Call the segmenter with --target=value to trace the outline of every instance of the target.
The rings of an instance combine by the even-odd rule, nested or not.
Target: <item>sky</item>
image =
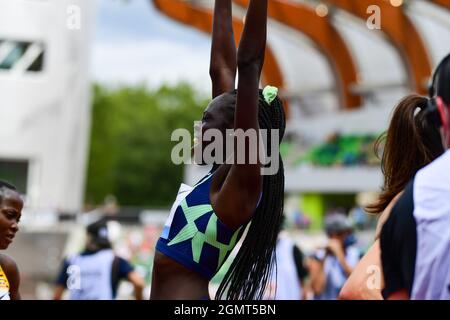
[[[98,0],[94,30],[91,64],[92,80],[111,85],[145,83],[150,87],[157,87],[164,83],[174,84],[184,80],[193,84],[197,89],[206,93],[210,91],[209,68],[209,60],[210,40],[209,36],[191,28],[186,27],[168,18],[155,9],[152,2],[148,0]]]
[[[210,37],[205,34],[194,29],[180,24],[163,15],[155,9],[151,0],[97,0],[97,5],[91,64],[92,77],[94,81],[112,85],[121,84],[128,84],[132,85],[144,82],[151,87],[157,87],[164,83],[174,84],[183,81],[187,81],[194,85],[197,89],[205,93],[209,93],[211,89],[209,74]],[[446,30],[444,26],[437,27],[430,18],[420,19],[422,14],[421,6],[417,6],[416,10],[409,10],[423,28],[425,37],[433,49],[433,57],[436,63],[447,52],[449,44],[441,39]],[[305,81],[311,81],[310,73],[306,72]],[[299,74],[295,73],[296,83],[300,83],[297,78]],[[303,65],[305,71],[309,65]],[[365,60],[375,58],[368,56]],[[364,58],[365,54],[358,55]]]

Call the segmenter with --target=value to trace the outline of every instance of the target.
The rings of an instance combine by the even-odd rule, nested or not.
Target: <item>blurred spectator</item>
[[[351,217],[354,223],[356,228],[359,230],[363,230],[369,227],[370,225],[370,220],[368,215],[361,206],[356,206],[350,210],[350,217]]]
[[[277,264],[276,269],[273,270],[272,278],[269,285],[265,299],[268,300],[304,300],[306,296],[303,288],[305,284],[305,280],[308,275],[308,271],[305,265],[305,261],[303,253],[297,245],[295,244],[286,231],[281,231],[278,236],[276,248],[276,260]]]
[[[105,197],[104,204],[102,210],[105,216],[112,216],[117,215],[120,210],[116,197],[112,195],[109,195]]]
[[[338,213],[334,213],[326,216],[325,221],[325,230],[329,239],[328,244],[314,253],[312,259],[309,259],[308,267],[310,272],[311,288],[314,293],[314,299],[319,300],[330,300],[337,299],[340,291],[346,280],[358,262],[361,254],[355,245],[356,239],[353,233],[353,228],[349,219],[344,214]]]
[[[293,215],[294,217],[294,222],[297,228],[304,230],[309,229],[311,225],[311,219],[305,214],[301,211],[297,209],[294,213]]]
[[[59,275],[56,284],[54,295],[54,299],[58,300],[62,299],[64,291],[68,289],[70,293],[70,300],[112,300],[116,298],[118,285],[121,280],[128,280],[133,284],[135,291],[135,298],[142,301],[142,293],[144,285],[144,281],[127,260],[115,255],[111,245],[108,223],[104,220],[100,220],[87,227],[87,237],[86,248],[82,253],[67,257],[64,261]]]

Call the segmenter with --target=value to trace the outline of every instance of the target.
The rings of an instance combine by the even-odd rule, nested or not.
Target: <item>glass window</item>
[[[8,55],[0,61],[0,69],[12,69],[13,66],[22,58],[30,44],[31,43],[21,42],[14,42],[16,43],[12,43],[11,48]],[[5,42],[5,46],[9,44],[11,42]]]
[[[41,52],[38,56],[32,63],[28,68],[27,71],[31,72],[35,72],[42,71],[43,68],[44,52]]]
[[[28,72],[42,72],[45,52],[44,47],[41,43],[37,42],[14,41],[2,39],[0,39],[0,70],[13,70],[20,62],[22,68]]]
[[[28,161],[24,160],[4,160],[0,159],[0,179],[8,182],[14,185],[18,189],[21,194],[26,194],[27,188],[29,169],[29,165]]]

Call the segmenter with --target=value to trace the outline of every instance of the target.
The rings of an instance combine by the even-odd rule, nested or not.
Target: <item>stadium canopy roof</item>
[[[269,0],[269,37],[263,81],[280,87],[285,98],[292,108],[299,106],[298,110],[290,112],[291,115],[321,113],[334,110],[353,109],[370,105],[393,104],[401,97],[410,92],[426,94],[427,83],[434,67],[450,48],[450,27],[450,3],[445,0],[288,0]],[[210,33],[212,28],[212,20],[213,0],[152,0],[158,10],[173,19],[203,32]],[[243,16],[249,0],[234,0],[236,42],[238,41],[243,27]],[[381,29],[369,30],[367,23],[374,5],[379,7],[381,15]]]

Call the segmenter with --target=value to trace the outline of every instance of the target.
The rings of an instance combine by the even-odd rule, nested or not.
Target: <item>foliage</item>
[[[183,166],[175,166],[171,160],[171,149],[177,143],[170,140],[172,131],[178,128],[186,128],[192,132],[193,122],[199,118],[208,101],[201,97],[187,84],[183,83],[173,87],[165,86],[155,90],[150,90],[143,85],[135,87],[106,88],[96,84],[93,89],[93,100],[91,138],[86,195],[85,199],[88,203],[93,205],[102,203],[106,196],[114,195],[120,204],[130,206],[164,207],[170,205],[183,177]]]

